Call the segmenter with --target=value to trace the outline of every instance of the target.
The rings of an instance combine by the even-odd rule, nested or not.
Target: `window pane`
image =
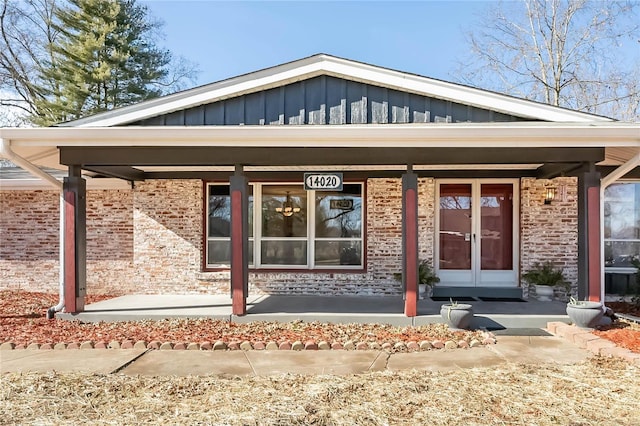
[[[263,265],[307,265],[307,241],[262,241],[261,246],[261,260]]]
[[[231,211],[229,189],[229,185],[209,185],[209,226],[208,237],[230,237],[230,220]],[[253,237],[253,202],[252,187],[250,186],[248,190],[249,224],[249,236]]]
[[[222,265],[226,266],[230,265],[231,260],[230,251],[230,240],[216,240],[207,242],[207,265]],[[253,266],[253,255],[254,243],[251,239],[248,243],[248,264]]]
[[[229,185],[211,185],[209,188],[209,228],[208,237],[230,237],[230,208]]]
[[[307,237],[307,212],[306,208],[307,200],[307,193],[303,189],[301,185],[264,185],[262,191],[262,235],[265,237]]]
[[[315,263],[317,266],[340,265],[362,265],[361,246],[361,241],[316,241],[315,246]]]
[[[481,184],[481,191],[481,270],[513,270],[513,230],[512,226],[513,206],[512,202],[513,196],[513,184]]]
[[[215,241],[208,241],[207,262],[210,265],[230,265],[230,240],[217,240]]]
[[[604,204],[605,267],[632,267],[632,258],[640,259],[640,183],[619,183],[607,187],[605,191]]]
[[[640,183],[623,183],[609,186],[605,191],[604,214],[605,238],[620,239],[640,239]]]
[[[316,192],[315,200],[316,216],[315,221],[316,237],[323,238],[339,237],[346,238],[358,238],[361,236],[362,222],[362,211],[361,184],[344,184],[342,192]]]
[[[440,211],[440,250],[439,269],[464,270],[471,270],[471,233],[472,189],[470,184],[441,184],[440,189],[439,207]]]
[[[605,241],[605,267],[633,267],[632,259],[640,259],[640,241]]]

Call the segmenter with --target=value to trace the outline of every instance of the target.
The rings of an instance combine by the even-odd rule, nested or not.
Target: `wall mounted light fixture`
[[[551,202],[555,199],[556,193],[556,188],[554,187],[546,187],[545,189],[545,193],[544,204],[551,204]]]

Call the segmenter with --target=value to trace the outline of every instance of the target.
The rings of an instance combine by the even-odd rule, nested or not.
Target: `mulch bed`
[[[595,330],[594,334],[600,337],[608,340],[614,343],[618,346],[628,349],[636,353],[640,353],[640,326],[637,322],[621,319],[608,326],[601,327],[599,330]],[[607,302],[606,306],[610,308],[617,314],[624,314],[640,318],[640,304],[619,301],[621,302]]]
[[[45,316],[47,309],[58,302],[57,294],[16,290],[1,290],[0,295],[0,343],[10,341],[16,344],[25,346],[31,343],[69,343],[89,341],[99,342],[124,341],[154,341],[180,343],[222,341],[226,343],[248,341],[301,342],[316,341],[339,342],[343,344],[347,342],[387,343],[433,341],[470,342],[474,340],[485,341],[485,336],[480,331],[452,332],[443,324],[433,324],[415,327],[398,327],[382,324],[339,324],[297,321],[286,323],[260,321],[243,324],[211,319],[170,319],[158,321],[148,320],[132,322],[97,323],[84,323],[62,320],[47,320]],[[593,332],[598,336],[609,340],[624,348],[640,354],[640,325],[622,320]],[[628,302],[607,302],[616,313],[623,313],[640,317],[640,307]],[[115,297],[114,295],[87,295],[87,304]]]
[[[173,319],[102,323],[85,323],[63,320],[48,320],[45,316],[46,310],[57,303],[57,296],[47,293],[0,290],[0,342],[11,342],[19,346],[26,346],[32,343],[53,344],[60,343],[130,341],[185,343],[215,342],[220,341],[226,343],[247,341],[254,342],[320,342],[357,343],[361,342],[393,345],[397,343],[446,341],[465,342],[469,346],[473,340],[487,343],[486,333],[479,331],[452,331],[444,324],[434,324],[412,327],[399,327],[383,324],[341,324],[295,321],[286,323],[257,321],[248,323],[233,323],[226,321],[210,319]],[[113,295],[87,296],[87,304],[113,297]]]

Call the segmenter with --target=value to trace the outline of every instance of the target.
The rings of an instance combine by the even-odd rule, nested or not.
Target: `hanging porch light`
[[[291,202],[290,194],[287,190],[286,200],[283,202],[281,207],[276,207],[275,211],[282,214],[283,216],[288,217],[292,216],[294,213],[298,213],[301,211],[300,207],[294,206],[293,202]]]

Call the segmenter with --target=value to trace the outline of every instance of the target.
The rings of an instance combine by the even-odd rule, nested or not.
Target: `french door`
[[[519,198],[518,181],[511,179],[457,179],[437,181],[436,196],[436,226],[435,267],[441,281],[437,286],[452,287],[518,287],[518,212]]]

